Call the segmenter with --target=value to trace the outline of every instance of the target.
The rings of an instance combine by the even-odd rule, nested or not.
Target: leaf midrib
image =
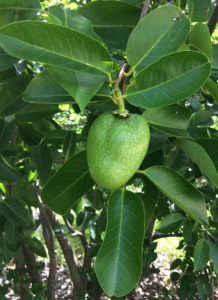
[[[155,48],[157,44],[159,44],[160,41],[164,38],[166,34],[174,24],[174,23],[171,24],[170,22],[170,26],[167,27],[166,32],[165,30],[163,34],[162,32],[162,34],[156,41],[150,49],[150,50],[147,51],[136,64],[132,66],[133,69],[137,68],[138,64],[139,66],[140,64],[144,59],[145,57],[149,55],[150,52]]]
[[[61,53],[52,52],[52,51],[45,48],[40,47],[35,45],[32,45],[22,40],[22,41],[11,36],[7,35],[4,34],[0,32],[0,36],[2,35],[9,39],[17,41],[22,44],[33,47],[33,48],[42,50],[47,52],[53,55],[56,55],[64,58],[70,60],[70,62],[73,62],[82,63],[80,64],[85,65],[97,70],[103,73],[108,74],[105,70],[100,69],[97,67],[87,63],[80,61],[81,60],[71,59],[70,57],[59,54]],[[55,66],[59,66],[59,65],[48,63]],[[86,35],[83,35],[87,38],[90,38]],[[59,67],[65,68],[67,68],[63,66],[61,66]],[[80,34],[82,33],[77,31],[75,31]],[[68,68],[68,69],[73,70],[72,68]],[[91,39],[95,41],[97,40]],[[103,46],[102,48],[105,50]],[[70,30],[74,31],[71,29],[70,29]],[[100,43],[99,45],[101,45]]]
[[[207,63],[209,62],[205,62],[205,63],[196,68],[190,70],[186,72],[181,75],[175,77],[160,84],[152,86],[152,87],[145,89],[141,90],[143,89],[136,91],[138,92],[128,93],[127,92],[126,96],[135,95],[146,92],[153,89],[163,86],[174,81],[178,79],[180,79],[188,74],[192,73],[192,72],[202,68],[203,67],[209,64]],[[139,74],[143,72],[142,70]],[[137,78],[136,79],[137,81]]]
[[[64,190],[59,194],[55,197],[54,196],[52,203],[55,199],[55,201],[64,194],[77,183],[79,182],[77,181],[79,181],[89,173],[88,169],[86,172],[85,172],[79,177],[71,184]],[[52,178],[51,179],[52,181]],[[49,185],[49,182],[48,183]]]
[[[122,192],[121,197],[122,197],[121,206],[121,211],[120,218],[118,238],[117,253],[115,261],[116,261],[116,269],[115,274],[114,278],[115,276],[114,287],[114,291],[116,290],[116,286],[118,281],[117,282],[118,267],[119,257],[121,253],[120,249],[121,239],[122,223],[123,216],[124,204],[124,191],[122,188]]]

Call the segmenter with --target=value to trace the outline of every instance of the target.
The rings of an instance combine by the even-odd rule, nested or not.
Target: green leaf
[[[0,157],[0,183],[1,181],[6,182],[20,182],[24,181],[24,179],[17,170],[12,167],[1,155]]]
[[[50,6],[48,9],[49,14],[56,17],[61,25],[67,27],[71,28],[97,40],[99,40],[99,38],[94,31],[91,22],[87,19],[79,14],[77,11],[64,8],[62,5],[56,5],[54,6]]]
[[[203,197],[200,192],[196,189],[181,175],[172,169],[162,166],[155,166],[147,169],[142,172],[146,176],[153,182],[162,193],[172,201],[186,213],[196,221],[203,224],[208,224],[206,205]]]
[[[22,243],[23,239],[22,240],[21,228],[16,225],[10,221],[8,220],[7,220],[4,227],[4,242],[10,250],[10,251],[15,252],[18,250]]]
[[[208,21],[211,16],[213,9],[211,2],[211,0],[203,0],[205,1],[199,0],[188,0],[188,6],[190,14],[191,20],[193,22],[204,22]]]
[[[148,151],[148,154],[152,153],[160,149],[168,140],[167,136],[161,133],[160,133],[152,128],[150,128],[150,139]]]
[[[58,213],[63,215],[67,213],[73,204],[91,188],[94,184],[94,182],[90,176],[88,170],[87,160],[85,151],[81,151],[83,152],[78,153],[70,158],[46,183],[42,191],[42,200],[54,211]]]
[[[33,146],[30,147],[30,154],[31,158],[34,163],[35,166],[38,173],[38,175],[42,185],[46,184],[45,183],[48,179],[51,173],[52,165],[52,159],[51,154],[46,144],[45,143],[41,143],[41,144]]]
[[[212,242],[208,240],[207,239],[207,244],[209,247],[210,258],[211,258],[213,263],[214,269],[216,272],[217,274],[218,272],[218,246]]]
[[[170,128],[157,125],[151,124],[152,127],[156,130],[168,136],[181,137],[190,137],[190,133],[186,130],[180,129]]]
[[[186,219],[182,214],[178,213],[173,213],[166,215],[163,219],[156,223],[155,230],[161,233],[168,233],[177,231],[182,225],[183,224],[185,219]]]
[[[9,78],[12,78],[16,76],[16,74],[17,76],[16,71],[14,67],[11,68],[7,70],[3,71],[0,72],[0,81],[1,83],[4,82],[6,83]]]
[[[164,127],[180,129],[184,129],[184,130],[188,128],[191,115],[191,111],[188,109],[182,106],[178,105],[174,104],[176,105],[172,105],[164,107],[159,108],[147,109],[144,111],[143,115],[147,122],[152,124],[159,125]]]
[[[43,135],[32,126],[32,124],[19,123],[18,126],[19,132],[24,142],[28,145],[36,145],[40,143],[43,137]]]
[[[218,69],[218,44],[213,44],[212,47],[212,67]]]
[[[76,147],[77,138],[77,136],[76,132],[72,131],[70,132],[68,132],[65,138],[63,146],[63,153],[67,160],[74,152]]]
[[[187,4],[187,0],[176,0],[176,3],[179,8],[183,10],[185,9]]]
[[[27,244],[32,251],[36,254],[41,257],[47,257],[46,251],[44,246],[41,241],[34,237],[32,238],[31,238],[27,240]]]
[[[200,168],[201,172],[207,176],[217,187],[218,185],[218,159],[217,154],[218,144],[218,140],[216,139],[204,138],[206,139],[196,139],[197,143],[192,141],[186,140],[178,140],[177,144],[194,163]]]
[[[209,250],[208,245],[206,240],[202,239],[201,239],[199,240],[198,240],[194,248],[194,270],[195,272],[202,271],[205,267],[206,266],[209,259]]]
[[[135,79],[127,90],[126,97],[129,103],[135,106],[139,106],[143,108],[152,108],[166,106],[177,102],[189,96],[204,84],[209,75],[210,69],[210,65],[206,57],[200,53],[189,51],[183,51],[175,53],[163,57],[148,67],[144,69],[136,75]]]
[[[101,73],[108,74],[111,72],[112,64],[110,56],[106,49],[97,41],[83,34],[73,30],[72,29],[57,25],[34,21],[22,21],[20,22],[12,23],[0,29],[0,44],[5,51],[14,56],[29,60],[40,61],[51,65],[63,67],[73,70],[84,71],[97,74]]]
[[[149,225],[154,214],[155,208],[157,204],[159,196],[159,192],[157,188],[152,184],[153,183],[146,178],[145,177],[144,184],[145,188],[144,192],[141,196],[142,201],[143,201],[145,216],[145,231],[146,233],[149,226]]]
[[[171,5],[167,5],[154,10],[141,19],[130,35],[127,46],[127,60],[131,67],[135,69],[140,70],[149,65],[161,57],[177,50],[183,43],[186,39],[188,35],[190,27],[190,23],[187,17],[180,14],[180,10],[176,7]]]
[[[144,209],[141,201],[134,193],[123,190],[117,190],[110,195],[108,210],[108,216],[106,234],[102,245],[97,257],[95,264],[95,271],[101,286],[105,293],[109,296],[115,295],[115,296],[120,297],[125,295],[134,288],[140,278],[142,269],[142,251],[144,235]]]
[[[11,222],[17,225],[22,226],[29,226],[30,223],[29,216],[23,204],[17,199],[11,197],[9,198],[4,199],[6,200],[0,201],[0,211],[5,217],[7,219]]]
[[[2,120],[0,120],[0,152],[2,152],[5,147],[8,143],[15,128],[15,124],[14,121],[8,123]]]
[[[216,103],[217,105],[218,103],[218,83],[214,82],[214,81],[209,79],[206,83],[204,87],[209,90],[209,92]]]
[[[17,60],[18,59],[8,54],[2,49],[0,47],[0,71],[2,71],[6,70],[10,68],[14,65]]]
[[[30,76],[20,75],[8,81],[0,90],[0,97],[1,101],[0,106],[0,117],[5,116],[16,113],[18,111],[24,108],[24,107],[28,105],[26,103],[22,101],[22,94],[25,89],[31,78]]]
[[[193,46],[197,48],[205,54],[208,58],[210,61],[212,58],[212,47],[210,34],[209,29],[207,24],[201,23],[197,23],[192,27],[189,38],[188,43]]]
[[[91,21],[95,31],[108,46],[113,49],[125,49],[126,47],[127,41],[132,30],[135,26],[139,20],[141,11],[140,8],[134,6],[123,2],[117,1],[95,1],[78,9],[79,13]]]
[[[47,118],[52,118],[54,114],[60,111],[58,107],[54,105],[50,105],[32,104],[28,104],[26,107],[15,114],[15,118],[20,122],[28,122],[42,119]]]
[[[83,111],[91,98],[96,95],[97,91],[101,88],[106,78],[105,74],[91,74],[84,71],[84,72],[70,70],[66,68],[62,67],[49,66],[48,70],[53,79],[65,89],[75,100],[79,106],[82,112]]]
[[[34,18],[37,13],[40,9],[41,8],[39,0],[33,0],[35,1],[29,0],[6,0],[8,1],[1,0],[0,3],[0,27],[12,22],[28,19],[30,19]]]
[[[31,81],[24,92],[23,96],[23,100],[27,102],[33,103],[52,104],[71,103],[75,102],[69,94],[55,81],[52,78],[48,71],[46,71],[46,70],[39,74],[33,79]]]

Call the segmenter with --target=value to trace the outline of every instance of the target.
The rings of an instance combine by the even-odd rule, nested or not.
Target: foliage
[[[218,271],[218,201],[217,197],[218,175],[218,141],[217,122],[218,100],[218,73],[216,36],[211,40],[209,24],[216,21],[214,1],[178,0],[173,2],[162,0],[146,1],[144,6],[138,0],[108,1],[65,1],[61,4],[36,0],[9,0],[0,2],[0,222],[0,272],[6,276],[8,282],[0,287],[0,298],[4,298],[10,288],[18,292],[21,299],[55,299],[56,254],[54,245],[58,242],[74,285],[72,299],[98,299],[103,291],[110,296],[122,297],[132,291],[156,257],[156,239],[171,236],[180,236],[179,249],[184,250],[184,256],[172,262],[171,281],[178,283],[178,290],[163,290],[163,299],[174,299],[174,291],[182,299],[206,299],[213,294]],[[96,184],[89,173],[86,155],[87,139],[90,128],[95,119],[103,113],[115,110],[120,118],[127,118],[128,112],[140,115],[148,122],[150,129],[150,141],[147,154],[135,174],[124,186],[112,191]],[[47,284],[42,282],[41,271],[44,267],[42,261],[46,256],[49,261],[49,274]],[[134,160],[134,154],[131,148],[125,158],[120,159],[123,165]],[[131,146],[133,131],[129,130],[127,136],[131,140],[126,147]],[[43,231],[43,239],[39,239],[38,230]],[[72,239],[76,241],[77,246],[71,247]]]

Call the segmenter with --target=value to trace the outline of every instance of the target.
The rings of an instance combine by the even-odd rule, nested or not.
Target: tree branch
[[[74,229],[69,222],[66,217],[63,217],[65,224],[67,227],[69,231],[72,235],[73,236],[77,236],[79,237],[84,250],[84,254],[83,265],[86,269],[90,269],[91,267],[91,258],[89,256],[89,251],[90,247],[88,243],[84,234],[83,233],[76,230],[74,230]]]
[[[161,234],[163,233],[154,232],[152,236],[152,241],[162,238],[171,237],[181,237],[184,235],[181,233],[165,233]]]
[[[140,18],[142,18],[147,14],[148,10],[151,0],[146,0],[143,6]]]
[[[44,205],[41,200],[39,187],[38,187],[35,183],[34,188],[36,194],[36,198],[38,202],[40,213],[40,217],[45,243],[48,250],[49,258],[49,272],[47,290],[47,296],[48,300],[55,300],[55,289],[56,269],[56,257],[54,239],[52,230],[48,219],[46,213]]]
[[[87,281],[85,276],[80,272],[79,268],[76,263],[74,256],[74,254],[72,250],[68,240],[63,235],[56,231],[56,229],[60,227],[60,225],[52,211],[48,209],[46,209],[46,211],[49,221],[57,239],[61,248],[67,264],[73,284],[74,288],[73,289],[73,300],[77,300],[81,299],[82,295],[81,295],[87,288]]]
[[[208,23],[208,24],[209,29],[211,36],[214,31],[216,26],[216,25],[218,21],[218,1],[215,2],[217,3],[213,13]]]

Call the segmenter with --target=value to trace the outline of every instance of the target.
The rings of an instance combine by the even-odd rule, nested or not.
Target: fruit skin
[[[138,169],[146,154],[149,142],[150,136],[149,128],[146,121],[141,115],[135,114],[130,114],[125,118],[120,117],[111,113],[105,113],[98,117],[92,125],[89,132],[87,146],[87,156],[90,173],[97,184],[109,189],[113,189],[118,188],[125,184],[134,174]]]

